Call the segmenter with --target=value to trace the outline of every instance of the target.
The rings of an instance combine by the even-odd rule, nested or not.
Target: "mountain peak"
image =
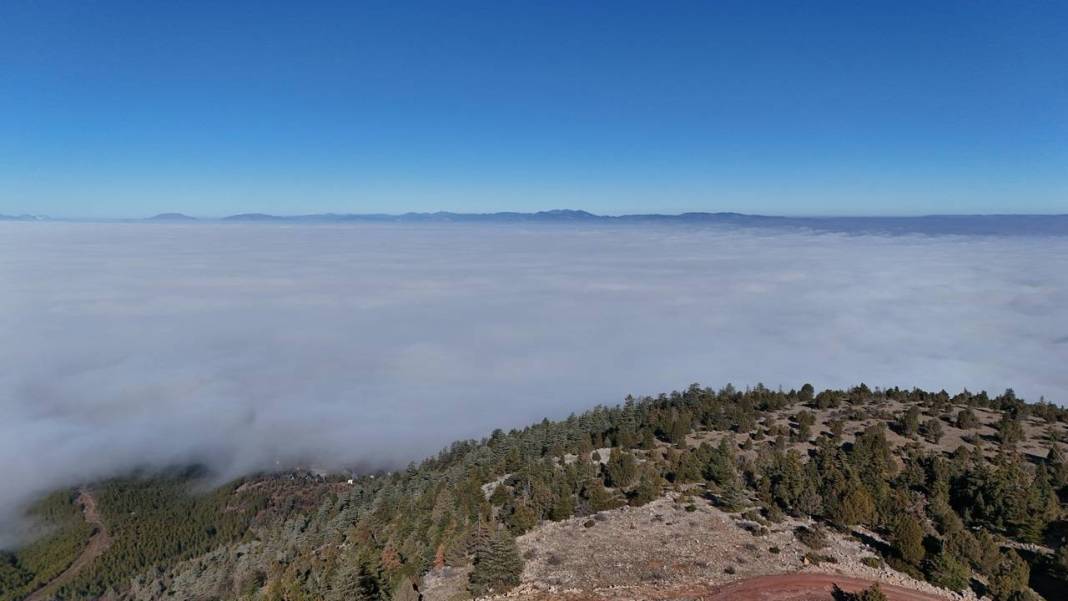
[[[182,213],[174,212],[164,212],[166,213],[161,213],[147,219],[149,221],[196,221],[196,218]]]

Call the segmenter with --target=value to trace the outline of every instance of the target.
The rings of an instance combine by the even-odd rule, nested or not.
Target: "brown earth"
[[[93,527],[93,533],[85,547],[69,567],[51,581],[28,596],[24,601],[48,601],[56,590],[73,579],[77,574],[94,560],[107,550],[111,543],[110,537],[96,507],[96,501],[91,492],[86,489],[81,489],[77,501],[82,507],[84,519]]]
[[[872,581],[836,575],[809,573],[767,576],[745,580],[716,588],[705,594],[695,597],[707,601],[828,601],[832,599],[831,592],[835,585],[848,592],[856,592],[872,586]],[[880,588],[890,601],[944,601],[943,597],[927,594],[916,590],[880,583]]]
[[[875,582],[870,580],[833,574],[805,572],[751,578],[723,585],[697,583],[686,585],[665,587],[659,586],[643,586],[594,591],[570,591],[552,592],[546,591],[504,596],[523,601],[832,601],[832,590],[835,585],[847,592],[857,592],[872,586]],[[890,601],[946,601],[946,597],[880,582],[879,586]]]
[[[713,506],[694,489],[689,496],[675,492],[641,507],[625,507],[600,513],[592,517],[544,523],[516,540],[526,562],[519,587],[495,599],[511,601],[734,601],[830,601],[831,586],[836,583],[850,593],[878,582],[891,601],[975,600],[974,594],[954,594],[885,567],[876,567],[862,561],[878,557],[862,540],[876,535],[867,531],[858,536],[826,529],[827,544],[813,551],[798,540],[794,529],[813,526],[810,520],[787,518],[777,523],[753,521],[741,513],[729,513]],[[424,587],[425,601],[450,601],[463,598],[467,572],[429,574]]]

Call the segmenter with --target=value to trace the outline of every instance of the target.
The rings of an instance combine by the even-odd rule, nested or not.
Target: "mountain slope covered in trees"
[[[879,537],[883,559],[895,569],[950,590],[973,590],[999,601],[1034,598],[1029,583],[1044,591],[1068,586],[1068,548],[1065,544],[1068,411],[1049,403],[1025,403],[1009,391],[1001,395],[856,388],[818,392],[808,385],[792,391],[709,389],[694,385],[684,391],[636,400],[509,432],[497,431],[482,441],[459,441],[436,456],[393,473],[368,474],[348,484],[346,476],[325,477],[304,473],[271,474],[247,478],[204,492],[204,475],[193,469],[119,479],[94,485],[94,495],[114,541],[109,550],[58,592],[59,598],[150,599],[176,598],[285,600],[416,599],[428,573],[464,569],[468,596],[505,592],[520,582],[523,563],[514,539],[543,523],[648,503],[666,493],[701,496],[727,512],[746,512],[772,523],[788,515],[811,517],[829,531]],[[70,494],[56,493],[38,507],[58,528],[32,545],[0,556],[0,601],[19,600],[70,562],[88,533],[78,530]]]

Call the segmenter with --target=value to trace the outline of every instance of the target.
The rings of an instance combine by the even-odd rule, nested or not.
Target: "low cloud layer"
[[[590,227],[500,225],[332,226],[4,223],[0,229],[0,544],[12,541],[18,508],[41,491],[124,472],[137,466],[202,461],[229,475],[293,462],[331,467],[390,464],[419,458],[454,440],[619,400],[627,393],[655,393],[699,382],[710,385],[847,386],[854,384],[1000,391],[1009,386],[1029,399],[1068,401],[1068,238],[892,237],[644,226]]]

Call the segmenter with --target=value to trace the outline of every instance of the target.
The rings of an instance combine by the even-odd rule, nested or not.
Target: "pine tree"
[[[650,502],[659,497],[660,493],[660,489],[654,477],[647,474],[643,474],[640,479],[639,484],[629,496],[629,504],[633,506],[640,506]]]
[[[920,417],[921,413],[919,407],[911,405],[901,417],[898,424],[901,434],[910,438],[916,435],[920,426]]]
[[[999,440],[1003,446],[1011,446],[1021,441],[1024,437],[1024,431],[1019,421],[1007,413],[1005,413],[997,424],[998,436]]]
[[[892,545],[895,552],[901,559],[910,564],[917,565],[923,560],[925,552],[923,544],[924,530],[919,519],[915,516],[906,514],[900,517],[894,526],[892,534]]]
[[[583,496],[587,503],[590,511],[595,513],[616,508],[621,504],[604,486],[600,479],[591,479],[585,486],[583,492]]]
[[[1047,463],[1049,467],[1052,478],[1052,484],[1055,489],[1060,489],[1068,485],[1068,462],[1065,461],[1063,454],[1060,450],[1057,442],[1052,442],[1047,457]]]
[[[360,562],[352,561],[340,566],[330,586],[328,597],[329,601],[376,601],[381,598],[380,585],[372,573]]]
[[[833,514],[829,517],[836,523],[843,526],[850,526],[858,524],[871,523],[875,512],[875,506],[871,496],[859,479],[852,478],[847,483],[838,502],[831,505],[834,509]]]
[[[996,601],[1014,601],[1026,593],[1030,576],[1030,569],[1028,565],[1015,551],[1009,550],[1003,554],[1001,559],[994,571],[989,577],[989,594]]]
[[[937,444],[940,441],[944,434],[944,430],[941,422],[942,421],[936,418],[932,418],[922,423],[920,430],[925,439],[933,444]]]
[[[631,484],[637,474],[637,467],[633,455],[618,448],[613,448],[608,461],[605,465],[605,473],[607,477],[607,484],[613,487],[620,488],[625,487]]]
[[[956,427],[963,430],[968,430],[975,429],[979,424],[978,418],[973,410],[969,408],[966,408],[959,411],[956,418]]]
[[[935,584],[944,588],[957,592],[965,590],[969,585],[971,573],[967,566],[955,558],[949,553],[944,550],[931,557],[926,568],[928,579]]]
[[[711,482],[724,487],[732,486],[738,483],[738,477],[736,465],[736,457],[733,444],[733,437],[724,436],[716,448],[707,451],[708,460],[703,470],[704,477]]]
[[[523,566],[523,562],[514,538],[505,530],[499,530],[476,551],[473,569],[469,577],[468,590],[474,596],[507,592],[519,584]]]
[[[520,535],[534,527],[538,522],[538,517],[525,500],[519,500],[514,507],[511,513],[505,519],[506,524],[510,531],[516,535]]]

